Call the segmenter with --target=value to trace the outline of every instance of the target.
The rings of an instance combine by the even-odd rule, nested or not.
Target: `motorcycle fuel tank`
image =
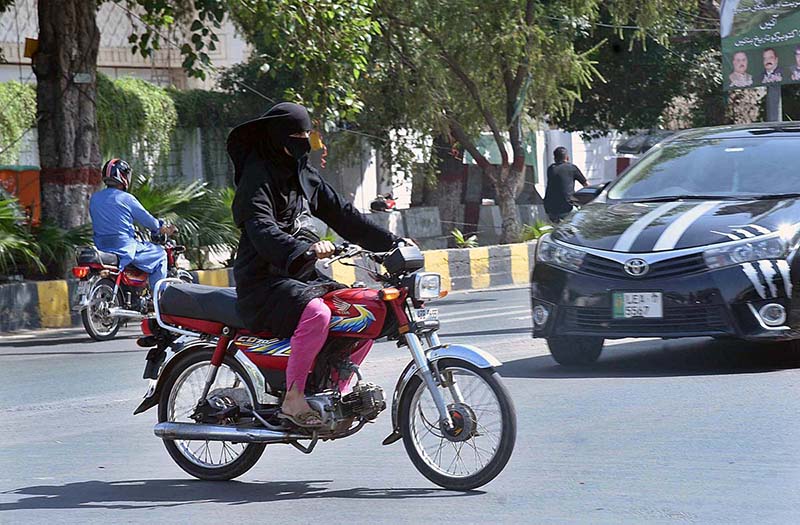
[[[362,288],[336,290],[325,295],[323,299],[332,312],[330,331],[332,337],[345,337],[371,339],[379,337],[385,321],[387,308],[385,303],[379,296],[379,290]]]

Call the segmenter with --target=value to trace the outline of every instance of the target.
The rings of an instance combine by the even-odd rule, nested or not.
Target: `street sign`
[[[800,83],[800,1],[784,0],[723,0],[720,8],[723,61],[723,83],[726,90],[764,86],[778,86],[785,84]]]

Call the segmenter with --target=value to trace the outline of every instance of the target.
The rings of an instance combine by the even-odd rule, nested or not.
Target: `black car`
[[[800,226],[800,123],[735,126],[690,130],[673,135],[655,147],[610,185],[580,192],[596,197],[539,240],[531,282],[534,336],[545,338],[555,360],[564,365],[589,364],[599,358],[605,339],[636,337],[672,338],[706,336],[756,341],[798,341],[800,337],[800,303],[796,286],[800,273],[800,260],[797,256]]]

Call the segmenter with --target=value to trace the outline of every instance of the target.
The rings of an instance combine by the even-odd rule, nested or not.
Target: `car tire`
[[[547,339],[547,344],[552,356],[556,362],[563,366],[575,366],[588,365],[597,361],[601,354],[603,349],[604,339],[599,337],[569,336],[553,337]]]

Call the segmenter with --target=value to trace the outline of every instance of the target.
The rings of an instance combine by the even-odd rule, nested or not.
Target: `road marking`
[[[655,251],[662,251],[674,249],[684,234],[698,219],[711,210],[719,205],[719,201],[709,201],[698,205],[686,212],[669,225],[660,236],[652,250]]]
[[[442,319],[443,321],[454,322],[462,322],[471,320],[475,320],[487,318],[508,316],[516,314],[520,314],[529,312],[529,308],[522,310],[517,310],[484,315],[478,315],[465,317]]]
[[[665,215],[675,208],[681,205],[683,202],[670,202],[657,207],[640,218],[627,228],[619,238],[612,249],[614,251],[628,252],[640,234],[649,226],[659,218]]]

